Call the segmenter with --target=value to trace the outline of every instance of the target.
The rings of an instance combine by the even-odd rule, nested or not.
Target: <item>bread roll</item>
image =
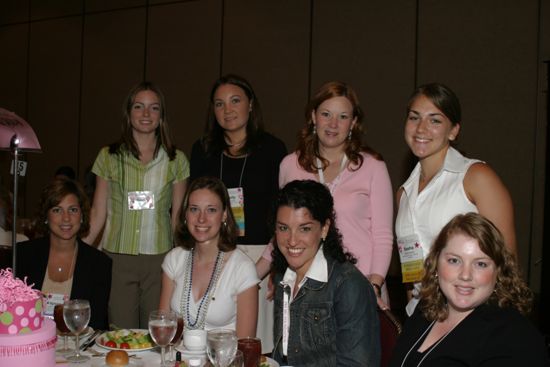
[[[124,367],[128,365],[129,361],[129,357],[126,351],[120,350],[113,350],[108,353],[105,360],[107,365],[111,367]]]

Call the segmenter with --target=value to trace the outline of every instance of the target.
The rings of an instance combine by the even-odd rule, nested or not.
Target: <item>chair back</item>
[[[384,310],[378,309],[379,321],[380,321],[381,351],[381,367],[385,367],[389,365],[389,362],[398,337],[402,330],[401,324],[395,315],[388,309]]]

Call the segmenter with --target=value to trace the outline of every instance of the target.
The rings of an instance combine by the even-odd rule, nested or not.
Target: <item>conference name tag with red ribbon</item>
[[[397,242],[400,260],[403,283],[416,282],[421,281],[424,273],[424,265],[423,250],[417,235],[412,235],[398,238]]]

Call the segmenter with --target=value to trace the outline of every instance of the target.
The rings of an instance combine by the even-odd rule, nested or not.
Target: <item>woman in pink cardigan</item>
[[[379,154],[362,144],[362,131],[361,124],[363,115],[355,91],[343,82],[328,82],[320,88],[309,103],[306,112],[306,123],[300,133],[297,150],[284,158],[280,165],[279,182],[280,187],[293,180],[315,180],[326,185],[332,194],[335,202],[336,224],[343,237],[343,244],[358,260],[356,266],[370,281],[378,297],[379,305],[384,308],[388,302],[384,281],[391,259],[393,240],[393,200],[392,187],[387,169]],[[256,265],[259,277],[265,276],[270,268],[272,247],[268,246]]]

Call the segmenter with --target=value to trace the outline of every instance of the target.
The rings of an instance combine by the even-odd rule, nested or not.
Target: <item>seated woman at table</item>
[[[426,272],[422,281],[421,302],[406,324],[395,348],[390,366],[499,366],[544,366],[547,359],[543,338],[524,316],[529,312],[532,294],[520,277],[512,254],[505,246],[503,236],[491,222],[476,212],[455,216],[442,230],[436,239],[425,262]]]
[[[274,281],[275,287],[274,338],[275,348],[272,356],[280,363],[291,366],[378,366],[380,362],[380,339],[376,297],[369,281],[354,265],[356,258],[343,250],[340,233],[335,226],[333,199],[329,191],[323,184],[310,180],[291,182],[281,189],[275,203],[275,232],[273,258]]]
[[[54,305],[69,299],[85,299],[90,302],[91,312],[90,326],[97,329],[108,329],[107,311],[111,284],[111,259],[100,251],[84,243],[81,239],[89,230],[90,206],[87,196],[79,183],[69,179],[56,179],[43,190],[37,222],[40,230],[48,234],[44,237],[17,244],[17,259],[16,268],[17,276],[21,278],[27,277],[27,284],[35,283],[35,288],[42,290],[46,297],[46,314],[53,314]]]
[[[237,337],[255,336],[256,332],[258,305],[258,279],[254,263],[240,250],[236,248],[238,230],[231,210],[229,196],[223,182],[216,178],[205,176],[193,181],[185,196],[178,226],[175,235],[178,246],[167,254],[162,265],[163,270],[160,309],[171,309],[183,315],[185,329],[203,329],[226,328],[236,330]]]

